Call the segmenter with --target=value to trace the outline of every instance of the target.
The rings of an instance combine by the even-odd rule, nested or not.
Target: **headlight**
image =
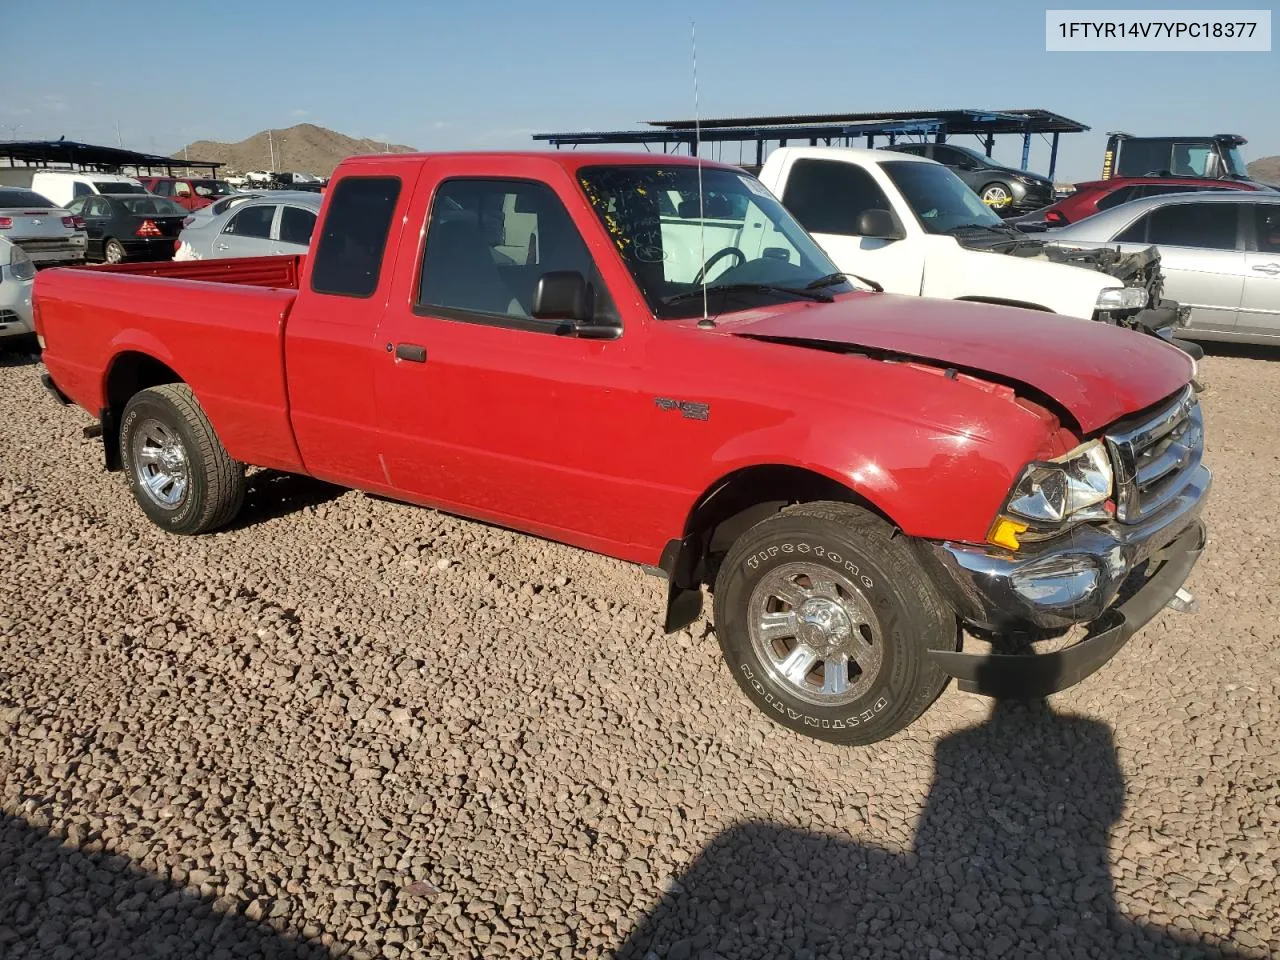
[[[1025,185],[1034,186],[1040,183],[1036,179],[1016,174],[1014,174],[1013,179]]]
[[[14,278],[20,281],[25,281],[34,278],[36,271],[33,263],[22,248],[14,245],[11,253],[10,268]]]
[[[1148,293],[1144,288],[1136,287],[1111,287],[1100,292],[1095,305],[1097,309],[1106,310],[1139,309],[1147,305]]]
[[[1061,457],[1046,463],[1029,465],[1015,486],[1008,502],[1007,511],[1015,516],[1042,523],[1059,523],[1076,513],[1107,501],[1113,491],[1113,477],[1109,458],[1102,442],[1094,440]]]
[[[1110,459],[1102,442],[1095,439],[1051,461],[1032,463],[1026,467],[1012,489],[1005,508],[994,524],[988,538],[993,543],[1016,550],[1019,546],[1018,537],[1033,528],[1040,535],[1057,533],[1067,521],[1109,518],[1115,510],[1110,504],[1114,486]]]

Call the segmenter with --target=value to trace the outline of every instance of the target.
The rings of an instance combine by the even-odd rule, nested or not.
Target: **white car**
[[[1180,318],[1176,304],[1158,300],[1161,279],[1155,250],[1123,256],[1098,250],[1072,259],[1002,221],[948,168],[932,160],[897,152],[849,148],[783,147],[771,153],[758,178],[810,232],[842,272],[876,281],[886,292],[1018,306],[1075,317],[1154,326],[1170,326]]]
[[[56,206],[48,199],[30,189],[0,186],[0,236],[22,248],[32,261],[43,265],[84,263],[87,243],[84,221],[67,210]]]
[[[45,197],[59,207],[65,207],[78,197],[99,194],[118,194],[129,193],[144,194],[148,192],[138,179],[122,175],[93,172],[41,171],[32,175],[31,190]]]
[[[303,254],[307,252],[323,198],[318,193],[287,191],[268,191],[259,196],[249,196],[237,204],[238,197],[224,198],[222,211],[207,217],[189,217],[179,237],[179,246],[172,259],[180,261],[275,255]]]
[[[0,237],[0,342],[12,337],[29,334],[34,331],[32,308],[32,292],[34,284],[35,266],[22,248]]]

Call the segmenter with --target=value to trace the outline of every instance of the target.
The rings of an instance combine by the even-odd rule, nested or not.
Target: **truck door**
[[[894,208],[884,191],[869,172],[858,165],[839,160],[800,157],[793,162],[785,175],[782,201],[799,222],[811,233],[840,270],[875,280],[889,293],[920,295],[924,271],[924,246],[909,239],[894,240],[865,237],[856,232],[858,216],[867,210],[880,209],[894,213]]]
[[[291,418],[300,453],[309,474],[347,486],[390,492],[391,486],[379,455],[380,439],[375,397],[375,373],[388,358],[377,329],[387,305],[401,228],[422,161],[386,159],[365,175],[344,176],[336,182],[310,254],[298,298],[285,326],[285,356]]]
[[[566,335],[564,323],[531,317],[535,288],[543,273],[575,270],[591,280],[595,291],[595,320],[617,322],[618,313],[577,223],[549,183],[516,177],[530,170],[509,160],[441,160],[430,168],[434,192],[423,186],[408,223],[428,222],[423,245],[416,255],[405,245],[398,266],[398,285],[378,332],[383,351],[376,373],[378,408],[383,434],[382,455],[390,482],[411,497],[483,519],[506,523],[583,546],[626,555],[644,506],[636,507],[636,447],[626,441],[627,432],[653,405],[639,400],[636,351],[639,328],[610,339],[589,339]]]

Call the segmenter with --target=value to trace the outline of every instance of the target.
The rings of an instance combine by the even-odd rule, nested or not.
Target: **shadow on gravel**
[[[1109,727],[1091,720],[1054,715],[1044,702],[998,701],[988,721],[945,738],[936,747],[934,781],[908,855],[769,823],[746,822],[716,837],[654,911],[639,923],[617,955],[624,960],[766,957],[807,958],[906,958],[932,960],[957,957],[1114,958],[1227,958],[1238,954],[1202,946],[1191,931],[1165,931],[1134,923],[1117,911],[1107,852],[1109,830],[1123,810],[1124,785]],[[855,783],[850,786],[874,794],[874,783]]]
[[[1197,341],[1204,349],[1206,354],[1210,356],[1233,357],[1273,361],[1280,361],[1280,344],[1272,345],[1266,345],[1220,341]]]
[[[244,504],[236,518],[226,529],[238,530],[336,499],[346,492],[344,488],[305,476],[264,469],[247,478]]]
[[[189,893],[131,865],[127,857],[80,852],[11,815],[0,813],[0,957],[10,960],[142,960],[153,958],[196,958],[215,960],[254,957],[294,960],[331,957],[324,947],[290,939],[268,926],[239,915],[219,913],[212,901]]]
[[[40,363],[40,351],[34,335],[21,335],[0,340],[0,367],[30,366]]]

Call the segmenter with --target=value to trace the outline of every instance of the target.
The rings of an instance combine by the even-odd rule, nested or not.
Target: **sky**
[[[311,122],[357,137],[409,144],[420,149],[547,149],[529,138],[533,132],[636,129],[646,120],[691,118],[695,110],[690,25],[696,23],[700,113],[702,117],[955,108],[1045,108],[1079,121],[1092,131],[1062,137],[1056,179],[1078,181],[1098,177],[1107,130],[1143,135],[1237,133],[1247,137],[1246,160],[1280,154],[1280,53],[1049,53],[1045,51],[1045,5],[1023,2],[800,0],[793,2],[683,0],[444,3],[434,0],[276,0],[272,3],[227,0],[198,6],[76,2],[74,29],[68,29],[67,4],[0,0],[5,80],[0,89],[0,138],[68,138],[167,154],[196,139],[240,140],[264,129]],[[1021,138],[997,137],[996,160],[1019,165]],[[1049,142],[1035,137],[1029,169],[1047,172]],[[1053,9],[1104,7],[1054,0]],[[738,162],[737,146],[723,148],[722,159]]]

